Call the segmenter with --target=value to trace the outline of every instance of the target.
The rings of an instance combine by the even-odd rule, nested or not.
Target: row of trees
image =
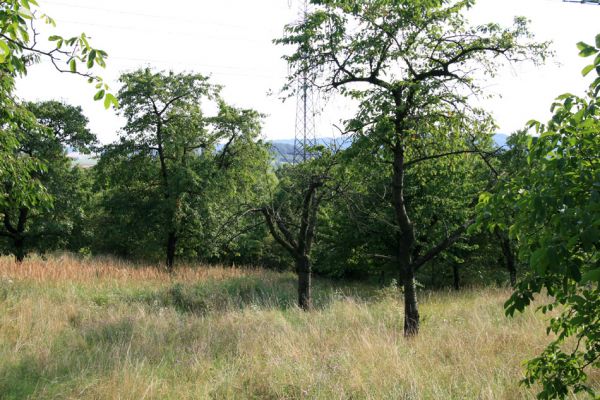
[[[316,156],[298,165],[274,166],[269,146],[260,139],[260,113],[230,106],[220,97],[220,88],[199,74],[179,74],[143,69],[123,75],[117,97],[126,123],[117,142],[99,147],[80,108],[55,101],[22,104],[25,110],[35,116],[36,123],[20,126],[18,146],[13,149],[15,159],[28,160],[40,168],[19,179],[8,177],[3,187],[2,226],[0,230],[3,252],[11,252],[19,262],[30,252],[42,253],[62,249],[85,254],[110,254],[125,258],[163,263],[172,273],[176,258],[196,261],[263,265],[284,270],[292,265],[299,274],[299,306],[310,309],[310,282],[312,270],[334,277],[384,277],[387,281],[404,276],[396,267],[398,249],[394,191],[389,188],[394,175],[392,156],[385,148],[377,149],[376,137],[366,134],[353,136],[353,142],[339,148],[316,147],[310,151]],[[493,179],[490,167],[502,165],[489,132],[473,133],[468,150],[457,130],[445,134],[439,125],[439,132],[446,142],[437,144],[441,136],[421,139],[424,151],[443,152],[435,155],[424,154],[407,163],[405,208],[413,214],[421,232],[415,236],[413,268],[430,287],[446,284],[449,280],[438,278],[447,269],[458,289],[461,269],[467,279],[476,279],[476,273],[493,274],[502,251],[487,234],[464,235],[466,227],[473,221],[475,200]],[[97,164],[89,169],[76,167],[65,149],[97,153]],[[45,201],[30,202],[21,196],[16,184],[38,186]],[[430,273],[424,271],[426,264],[435,259]]]
[[[290,56],[290,86],[298,77],[306,77],[326,93],[336,92],[360,101],[356,117],[346,122],[346,134],[352,134],[353,143],[346,151],[310,150],[321,155],[302,164],[275,170],[270,166],[268,148],[259,140],[261,116],[255,111],[233,108],[220,97],[220,88],[200,74],[159,73],[144,69],[122,75],[117,97],[126,123],[117,142],[101,148],[98,164],[91,172],[72,169],[62,149],[66,146],[84,151],[92,150],[95,140],[80,109],[54,102],[23,105],[38,121],[16,127],[21,139],[13,150],[14,159],[27,159],[40,168],[19,179],[7,177],[2,210],[7,249],[20,261],[29,250],[41,252],[59,248],[153,260],[164,257],[167,269],[172,272],[176,256],[207,261],[283,264],[273,254],[271,239],[292,257],[299,276],[299,306],[310,309],[310,277],[314,266],[333,275],[347,274],[349,264],[358,275],[379,274],[389,268],[404,290],[406,336],[418,334],[417,274],[430,265],[432,277],[441,261],[452,266],[455,287],[459,287],[459,263],[497,264],[499,251],[482,235],[465,239],[465,230],[475,222],[474,206],[480,193],[494,186],[500,163],[490,139],[494,126],[488,114],[470,107],[468,94],[481,92],[472,70],[494,74],[498,56],[509,62],[544,59],[548,45],[532,42],[524,20],[517,19],[511,29],[492,24],[470,28],[462,14],[471,3],[319,1],[317,10],[300,23],[286,27],[286,35],[275,42],[296,48]],[[40,199],[26,199],[14,185],[40,185]],[[88,65],[103,62],[101,51],[89,50]],[[506,232],[494,232],[505,237],[504,259],[513,258]],[[98,97],[112,98],[99,83]]]
[[[169,271],[174,271],[176,258],[209,262],[258,264],[279,268],[294,268],[298,275],[298,305],[310,310],[312,271],[333,276],[396,279],[404,292],[404,334],[409,337],[419,333],[418,282],[433,286],[450,283],[459,288],[462,279],[491,281],[501,265],[513,285],[517,285],[517,264],[531,264],[506,308],[509,313],[522,309],[544,288],[556,299],[542,311],[561,306],[564,311],[549,327],[559,336],[540,357],[530,362],[526,383],[543,382],[542,398],[565,397],[569,388],[592,391],[585,384],[587,367],[598,366],[598,247],[600,227],[598,217],[598,78],[585,99],[565,94],[555,105],[555,115],[550,125],[534,124],[541,138],[533,140],[523,132],[512,137],[507,149],[498,149],[491,140],[495,127],[489,115],[471,106],[472,94],[481,94],[480,79],[493,75],[501,64],[525,61],[542,62],[549,53],[547,44],[533,41],[525,20],[518,18],[510,29],[494,24],[470,26],[463,15],[473,1],[411,1],[313,0],[315,8],[302,22],[287,26],[279,44],[292,46],[289,81],[284,90],[292,94],[295,80],[307,78],[324,93],[347,96],[358,101],[357,115],[346,122],[344,132],[352,138],[348,148],[312,148],[309,161],[273,168],[268,146],[260,138],[261,115],[253,110],[236,108],[224,102],[219,87],[202,75],[140,70],[121,75],[118,96],[112,96],[101,79],[89,71],[79,72],[78,65],[103,66],[107,54],[90,46],[84,34],[74,38],[50,37],[56,49],[38,50],[31,43],[32,0],[3,2],[1,45],[2,57],[2,125],[0,169],[0,247],[21,262],[27,253],[64,249],[87,254],[111,254],[136,260],[163,261]],[[69,72],[88,77],[107,107],[117,102],[126,122],[116,143],[99,147],[80,108],[54,101],[21,104],[12,96],[14,78],[41,56],[49,58],[60,71],[59,56],[65,56]],[[97,166],[87,171],[73,166],[64,148],[99,154]],[[580,43],[581,54],[597,58],[583,73],[599,69],[599,37],[595,46]],[[572,352],[564,352],[563,340],[575,334],[580,345]]]

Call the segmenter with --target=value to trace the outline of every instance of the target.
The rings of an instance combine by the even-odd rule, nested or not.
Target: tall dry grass
[[[196,282],[208,279],[221,279],[260,274],[259,270],[255,268],[237,268],[213,266],[200,268],[190,265],[179,265],[174,274],[169,274],[163,267],[151,265],[133,265],[125,261],[108,257],[95,259],[90,263],[68,254],[64,254],[47,259],[42,259],[37,257],[29,258],[20,264],[14,262],[11,257],[0,257],[0,276],[9,279],[25,280],[37,282],[84,282],[89,283],[95,281],[117,281],[122,283],[143,281],[160,282],[177,281]]]
[[[9,260],[0,259],[0,398],[5,399],[304,399],[534,399],[534,391],[524,389],[517,384],[522,374],[522,360],[539,352],[548,341],[544,332],[545,322],[531,310],[510,320],[503,316],[502,304],[510,293],[505,289],[474,289],[459,293],[422,293],[423,326],[420,337],[407,341],[402,337],[402,304],[397,293],[388,290],[360,295],[357,287],[333,287],[331,283],[318,281],[315,294],[320,298],[318,309],[306,314],[292,305],[295,297],[293,275],[254,270],[185,267],[173,278],[150,267],[132,267],[111,261],[79,262],[69,257],[45,261],[32,260],[19,267]],[[598,385],[600,378],[597,374],[592,377]]]

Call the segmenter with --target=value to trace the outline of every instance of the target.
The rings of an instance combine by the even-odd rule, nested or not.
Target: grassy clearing
[[[541,350],[548,340],[544,332],[544,321],[531,310],[511,320],[503,317],[502,306],[510,291],[503,289],[470,290],[460,293],[423,293],[422,300],[423,327],[421,336],[407,342],[402,336],[402,304],[391,290],[378,291],[357,285],[338,286],[318,279],[315,290],[317,310],[307,314],[295,308],[295,276],[258,270],[182,267],[173,278],[149,267],[133,267],[109,260],[81,263],[67,257],[48,261],[32,260],[19,267],[7,258],[0,261],[0,399],[34,398],[39,399],[176,399],[221,398],[290,399],[303,398],[336,399],[507,399],[534,398],[533,393],[517,385],[522,373],[521,361]]]

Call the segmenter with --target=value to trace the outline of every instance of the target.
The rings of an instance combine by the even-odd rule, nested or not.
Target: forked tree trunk
[[[306,311],[310,310],[312,308],[311,287],[312,273],[312,269],[310,261],[307,256],[302,256],[296,260],[296,269],[298,277],[298,304],[300,308]]]
[[[168,235],[166,249],[166,263],[167,271],[171,274],[174,270],[174,263],[176,248],[177,241],[177,237],[175,232],[171,231]]]

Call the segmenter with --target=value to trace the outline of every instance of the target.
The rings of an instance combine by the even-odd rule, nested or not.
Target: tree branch
[[[436,257],[442,252],[448,248],[460,239],[465,231],[472,225],[475,223],[475,219],[470,219],[462,225],[440,243],[430,250],[424,255],[416,259],[413,263],[413,267],[416,272],[421,266],[422,266]]]

